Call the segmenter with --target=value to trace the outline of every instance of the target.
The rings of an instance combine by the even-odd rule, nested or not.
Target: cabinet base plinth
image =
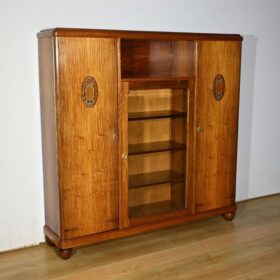
[[[46,225],[44,228],[44,233],[50,240],[59,250],[58,254],[61,258],[66,260],[71,257],[73,249],[81,246],[90,245],[106,241],[130,236],[150,231],[157,230],[174,226],[186,223],[206,219],[218,215],[223,215],[226,220],[231,220],[235,217],[236,205],[233,205],[228,207],[217,209],[211,210],[206,212],[198,213],[194,215],[184,215],[167,219],[160,220],[158,221],[121,229],[99,233],[94,234],[85,236],[78,237],[71,239],[61,239]]]

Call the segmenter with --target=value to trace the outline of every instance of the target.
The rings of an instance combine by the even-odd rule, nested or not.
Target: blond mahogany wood
[[[194,41],[183,41],[161,40],[148,40],[138,39],[140,40],[132,39],[121,39],[121,52],[122,74],[122,79],[140,78],[147,77],[153,78],[160,77],[194,77],[194,72],[195,61],[194,58]]]
[[[60,200],[60,191],[58,185],[57,151],[57,140],[56,117],[56,74],[54,70],[56,67],[55,54],[56,56],[55,39],[50,37],[46,37],[44,38],[40,38],[38,42],[39,52],[39,67],[40,85],[41,119],[42,142],[43,164],[44,190],[44,200],[45,206],[50,205],[52,207],[45,207],[45,223],[59,236],[61,235]]]
[[[165,219],[167,219],[167,215],[173,217],[179,216],[178,212],[185,208],[184,207],[184,203],[180,201],[175,201],[175,202],[171,199],[167,199],[169,200],[161,200],[157,202],[153,203],[146,204],[133,207],[130,208],[130,217],[131,221],[132,219],[136,221],[141,220],[141,223],[139,221],[139,224],[143,223],[144,221],[147,222],[153,222],[158,220],[162,220],[161,215],[164,215]]]
[[[187,89],[188,87],[188,80],[195,80],[195,77],[191,78],[186,77],[188,78],[178,78],[171,80],[164,78],[145,80],[143,81],[138,79],[134,80],[133,79],[129,81],[129,93],[132,89],[132,91],[152,89]],[[123,82],[126,79],[122,79]]]
[[[129,195],[128,193],[129,201],[128,206],[130,207],[153,203],[168,200],[170,200],[170,184],[166,183],[167,184],[162,184],[154,186],[155,185],[131,189],[129,189]]]
[[[130,40],[122,39],[121,42],[121,52],[122,74],[122,79],[129,78],[163,76],[170,76],[171,72],[171,42],[163,40],[141,40],[143,39],[135,40],[137,39]]]
[[[185,76],[190,77],[195,76],[195,42],[193,41],[172,41],[171,45],[172,51],[171,73],[175,76]]]
[[[56,29],[39,33],[39,45],[43,142],[44,150],[44,171],[46,218],[45,232],[47,242],[57,245],[61,258],[68,258],[71,254],[71,248],[201,219],[221,213],[227,221],[233,219],[235,212],[235,185],[238,108],[241,36],[233,35],[112,31],[69,29]],[[83,102],[86,96],[94,97],[94,104],[88,106]],[[85,81],[87,76],[94,86],[88,89]],[[225,94],[223,95],[223,77],[225,81]],[[214,99],[213,88],[219,94]],[[215,79],[218,83],[213,85]]]
[[[131,131],[128,136],[128,143],[131,144],[136,144],[154,142],[166,141],[171,140],[169,137],[170,123],[170,119],[168,118],[161,118],[163,119],[158,119],[134,121],[130,121],[128,125],[128,130]]]
[[[113,138],[117,131],[117,74],[116,39],[92,38],[63,38],[58,39],[57,55],[58,59],[58,85],[57,98],[58,154],[59,182],[63,198],[61,209],[63,217],[62,224],[64,232],[64,238],[72,238],[118,228],[118,198],[118,140]],[[99,93],[97,101],[93,108],[87,108],[81,100],[81,85],[86,76],[93,76],[97,83]]]
[[[119,160],[119,203],[120,201],[119,208],[119,226],[121,230],[129,226],[128,212],[128,161],[125,157],[128,153],[128,93],[128,83],[124,82],[125,83],[119,83],[119,94],[118,105],[119,111],[118,113],[120,141],[119,145],[120,149]],[[118,60],[120,64],[120,50],[118,47]],[[120,69],[119,71],[119,80],[120,78]],[[118,46],[120,47],[120,42]]]
[[[155,76],[150,76],[139,77],[140,76],[136,77],[124,78],[121,80],[124,82],[131,82],[135,83],[142,82],[174,82],[179,83],[182,81],[194,80],[197,78],[194,76]]]
[[[198,81],[197,104],[196,112],[197,114],[197,128],[196,161],[196,210],[200,212],[233,205],[235,200],[235,189],[237,146],[238,116],[239,91],[240,73],[240,62],[241,42],[205,42],[198,42]],[[213,82],[217,74],[223,74],[225,81],[225,93],[223,98],[218,102],[213,95]]]
[[[140,187],[136,189],[132,188],[134,184],[132,184],[134,178],[138,178],[141,173],[140,178],[147,179],[147,176],[143,176],[143,174],[148,174],[152,172],[164,171],[170,169],[170,156],[168,152],[157,152],[159,153],[134,155],[128,157],[128,171],[129,177],[128,196],[129,200],[128,204],[129,208],[129,218],[133,218],[136,212],[146,214],[150,211],[141,211],[141,204],[143,209],[147,209],[149,205],[161,202],[161,201],[170,200],[170,184],[167,183],[159,185],[148,186],[147,182],[145,187]],[[133,90],[129,89],[128,96],[128,101],[127,105],[128,109],[128,113],[147,112],[154,111],[171,110],[171,89],[166,88],[154,89],[145,88],[141,89],[136,89]],[[135,144],[157,142],[170,140],[169,133],[170,119],[154,119],[152,120],[129,121],[128,126],[128,144],[130,145]]]
[[[185,150],[187,146],[183,143],[175,142],[176,141],[171,141],[167,140],[169,141],[160,141],[147,143],[131,144],[129,146],[128,151],[130,156],[151,153],[155,153],[159,152],[168,151]]]
[[[188,96],[188,90],[173,89],[171,99],[171,106],[172,110],[176,110],[185,112],[187,116],[180,118],[170,120],[170,129],[169,133],[172,140],[186,145],[187,135],[187,122],[188,102],[187,104]],[[171,170],[184,175],[185,180],[181,183],[171,183],[171,199],[173,207],[181,210],[187,207],[185,199],[186,195],[187,180],[186,171],[186,156],[187,151],[171,151]],[[182,45],[182,42],[178,42],[178,44]],[[179,58],[181,56],[178,54]]]
[[[146,112],[166,110],[175,110],[179,112],[187,112],[188,99],[187,82],[181,81],[175,82],[164,81],[160,82],[146,82],[145,84],[141,82],[129,84],[128,103],[128,112]],[[185,182],[188,178],[187,176],[183,183],[179,183],[174,177],[174,182],[159,186],[157,185],[148,187],[148,185],[141,189],[133,190],[129,189],[129,206],[134,206],[131,210],[131,219],[140,218],[140,212],[144,215],[156,213],[162,213],[168,212],[167,209],[178,212],[178,209],[184,209],[185,203]],[[128,131],[129,144],[148,143],[152,143],[166,141],[174,141],[186,145],[187,116],[173,119],[171,118],[147,121],[148,120],[133,122],[129,122]],[[157,153],[151,155],[145,154],[129,157],[129,174],[133,174],[137,175],[142,173],[146,174],[152,172],[157,172],[152,174],[156,174],[160,171],[171,170],[183,174],[185,173],[186,159],[186,152],[181,152],[178,150],[171,150],[164,153]],[[156,217],[146,217],[140,221],[155,221]],[[177,216],[174,213],[170,216]],[[179,57],[179,48],[177,51]],[[150,176],[142,176],[145,178]]]
[[[186,208],[188,211],[188,213],[195,214],[195,183],[194,179],[195,161],[195,145],[196,141],[195,120],[195,82],[193,81],[189,81],[189,86],[187,100],[187,117],[186,132],[187,130],[186,137],[186,183],[185,198]]]
[[[168,88],[163,88],[159,89],[145,89],[131,90],[130,88],[128,95],[128,113],[142,112],[157,111],[171,110],[171,105],[172,89]]]
[[[44,232],[55,245],[61,249],[65,249],[77,247],[92,244],[98,243],[103,241],[135,235],[141,233],[159,229],[171,227],[177,225],[182,224],[193,221],[196,221],[212,217],[218,215],[223,215],[224,213],[235,212],[236,210],[236,205],[227,207],[199,213],[195,215],[186,215],[186,211],[181,211],[173,213],[172,212],[164,214],[160,216],[154,217],[143,217],[140,221],[136,220],[130,220],[130,227],[122,229],[103,232],[85,236],[81,236],[76,238],[68,239],[59,239],[46,225],[44,228]]]
[[[172,219],[181,217],[189,215],[188,214],[188,210],[184,208],[184,202],[181,203],[181,206],[178,202],[174,203],[170,200],[164,200],[157,203],[149,205],[144,205],[143,209],[141,209],[140,214],[141,212],[141,216],[133,217],[130,219],[130,224],[132,227],[144,225],[142,224],[148,224],[157,222],[161,222],[168,219]],[[144,217],[141,211],[143,212],[147,211],[149,215],[145,216]]]

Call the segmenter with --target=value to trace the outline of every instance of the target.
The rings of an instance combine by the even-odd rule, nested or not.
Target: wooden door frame
[[[121,80],[121,39],[117,39],[117,48],[118,86],[118,112],[119,146],[119,228],[122,229],[129,227],[128,208],[128,162],[127,158],[128,152],[128,117],[127,105],[128,99],[128,83]]]

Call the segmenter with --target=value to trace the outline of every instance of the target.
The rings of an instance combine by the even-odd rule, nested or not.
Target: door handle
[[[127,154],[122,154],[122,159],[127,160],[128,156]]]
[[[119,137],[118,133],[113,133],[112,136],[113,140],[117,141]]]

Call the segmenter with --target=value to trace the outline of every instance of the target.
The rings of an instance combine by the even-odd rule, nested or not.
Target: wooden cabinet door
[[[230,206],[235,204],[236,162],[237,156],[238,109],[239,99],[240,61],[241,43],[229,41],[207,41],[198,43],[198,76],[197,99],[197,127],[196,162],[196,211],[200,212]],[[217,94],[215,99],[214,93],[215,89]]]
[[[59,180],[62,227],[62,232],[65,239],[102,232],[118,228],[118,152],[117,129],[117,67],[116,40],[108,38],[60,37],[57,41],[57,77],[58,81],[57,102]],[[98,89],[97,100],[93,107],[88,107],[83,102],[81,92],[83,82],[88,75],[96,80],[97,89],[92,87],[85,94],[90,98],[95,91],[95,98]],[[94,82],[88,80],[88,86],[93,86]]]

